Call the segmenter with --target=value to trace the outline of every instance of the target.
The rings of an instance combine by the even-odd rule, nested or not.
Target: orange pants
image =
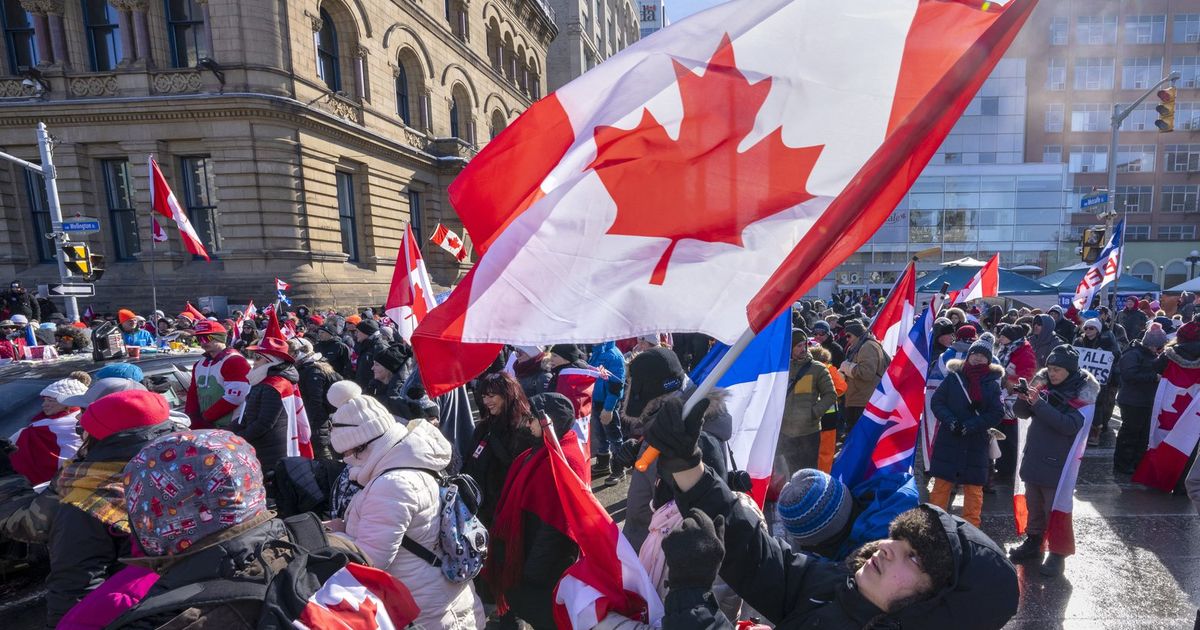
[[[820,442],[818,460],[818,469],[827,474],[831,472],[832,464],[834,459],[836,444],[836,429],[820,431]]]
[[[976,527],[980,527],[983,499],[983,485],[962,485],[964,500],[962,518]],[[947,511],[950,509],[950,495],[955,483],[938,478],[934,478],[933,489],[930,494],[930,503],[938,506]]]

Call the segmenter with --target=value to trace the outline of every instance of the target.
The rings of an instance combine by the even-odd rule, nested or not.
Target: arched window
[[[1154,282],[1155,269],[1152,263],[1146,261],[1142,261],[1133,265],[1130,270],[1130,274],[1139,279],[1150,282]]]
[[[332,92],[341,91],[340,62],[337,31],[333,19],[325,9],[320,10],[321,27],[317,37],[318,72],[321,79]]]
[[[451,91],[450,118],[450,135],[473,145],[475,141],[471,122],[472,116],[470,98],[465,87],[461,84],[455,84]]]
[[[1183,283],[1189,279],[1188,274],[1188,267],[1183,261],[1174,261],[1165,266],[1162,285],[1162,289],[1168,289]]]
[[[397,113],[401,120],[408,126],[414,126],[411,115],[410,96],[408,78],[407,72],[403,64],[398,64],[397,69],[395,83],[397,106]]]
[[[498,22],[494,17],[489,22],[486,32],[486,45],[488,53],[489,61],[493,69],[498,72],[502,72],[502,58],[503,54]]]
[[[492,112],[490,124],[489,126],[490,138],[494,138],[502,132],[506,128],[507,124],[506,118],[500,109],[497,109]]]
[[[36,44],[35,29],[33,16],[23,8],[19,0],[3,0],[2,10],[0,14],[5,37],[5,43],[8,54],[10,74],[18,75],[25,68],[35,67],[38,63],[38,52]]]
[[[457,98],[452,98],[450,105],[450,136],[457,138],[461,138],[461,133],[462,127],[460,124],[461,109]]]

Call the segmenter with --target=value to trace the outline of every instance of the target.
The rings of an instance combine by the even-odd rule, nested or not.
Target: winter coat
[[[357,354],[357,360],[354,379],[359,386],[366,389],[373,379],[373,368],[376,355],[384,351],[388,347],[381,334],[376,332],[364,340],[356,344],[355,350]]]
[[[1058,319],[1055,324],[1055,333],[1061,338],[1065,340],[1069,340],[1073,339],[1077,336],[1078,328],[1075,323],[1063,316]]]
[[[990,466],[989,450],[991,438],[988,429],[998,426],[1003,418],[1004,410],[1001,400],[1001,381],[1005,370],[998,365],[992,364],[988,373],[981,378],[982,399],[973,401],[969,399],[962,371],[965,365],[964,361],[956,360],[949,364],[950,374],[934,393],[930,406],[939,422],[934,442],[929,471],[930,476],[965,485],[982,485],[986,483]],[[958,435],[954,429],[962,426],[962,435]]]
[[[821,345],[830,352],[830,364],[836,367],[840,366],[845,359],[845,351],[841,345],[834,338],[832,333],[827,335]]]
[[[405,394],[405,385],[407,381],[407,374],[403,371],[393,374],[386,384],[376,379],[372,379],[369,385],[365,388],[366,392],[384,404],[388,411],[398,418],[409,419],[420,416],[419,409],[414,410],[410,403],[411,399]]]
[[[588,365],[604,368],[610,376],[604,380],[598,379],[593,389],[593,408],[600,407],[606,411],[613,411],[623,398],[626,368],[623,356],[616,347],[615,342],[609,341],[594,346],[590,355]]]
[[[1195,296],[1191,295],[1185,301],[1181,301],[1177,311],[1181,316],[1185,323],[1192,321],[1196,312],[1196,303]]]
[[[543,353],[536,356],[514,364],[515,376],[527,398],[542,393],[550,392],[549,386],[552,376],[549,370],[543,368],[542,360],[546,355]]]
[[[524,561],[519,582],[509,589],[505,596],[508,605],[516,616],[537,630],[556,628],[553,613],[554,592],[564,572],[579,558],[579,546],[568,537],[530,512],[523,514],[524,544]]]
[[[1118,323],[1108,321],[1104,321],[1104,326],[1109,330],[1110,330],[1117,341],[1122,352],[1129,347],[1131,341],[1128,337],[1127,333],[1122,325]]]
[[[1144,313],[1136,308],[1132,309],[1124,308],[1117,315],[1117,322],[1123,326],[1130,339],[1141,339],[1145,331],[1149,321],[1148,316]]]
[[[787,437],[797,437],[814,434],[820,430],[822,417],[836,401],[836,394],[833,383],[825,364],[810,358],[802,362],[793,362],[789,376],[789,387],[785,404],[781,428],[781,435]],[[798,374],[804,369],[803,375]]]
[[[1067,343],[1054,332],[1054,321],[1051,316],[1043,314],[1037,317],[1037,324],[1041,326],[1041,333],[1031,333],[1031,338],[1027,340],[1033,347],[1039,369],[1045,366],[1045,361],[1054,347]]]
[[[62,501],[51,523],[48,547],[50,559],[50,572],[46,580],[46,604],[48,625],[52,626],[90,591],[98,587],[119,568],[118,559],[131,553],[130,536],[115,531],[92,514],[76,506]],[[169,421],[157,425],[121,432],[91,443],[82,459],[83,463],[114,462],[127,462],[139,453],[141,449],[155,439],[175,430]]]
[[[125,346],[131,346],[148,347],[154,345],[154,339],[150,332],[143,329],[138,329],[132,332],[121,331],[122,336]]]
[[[330,417],[335,409],[328,401],[326,395],[332,385],[343,380],[330,364],[314,355],[310,355],[296,361],[299,379],[298,383],[311,431],[311,440],[315,455],[319,458],[327,458],[332,456],[330,441],[331,421]]]
[[[929,599],[887,614],[863,598],[847,565],[796,552],[780,540],[770,536],[760,517],[745,508],[712,471],[706,470],[698,483],[678,498],[680,512],[686,513],[697,507],[712,517],[724,514],[726,551],[719,575],[733,590],[777,629],[862,630],[866,628],[920,628],[924,630],[948,630],[962,627],[962,610],[971,610],[972,617],[997,629],[1016,613],[1020,594],[1015,570],[995,543],[978,530],[932,506],[921,508],[935,511],[945,531],[957,571],[950,584]],[[698,588],[670,589],[665,604],[664,630],[715,630],[733,627],[720,611],[710,591]]]
[[[268,383],[262,382],[252,386],[247,396],[242,413],[231,425],[230,430],[244,439],[254,448],[264,471],[273,470],[280,459],[288,455],[288,418],[279,392]],[[299,381],[299,374],[292,364],[280,364],[268,370],[268,376],[279,376],[296,386]]]
[[[1159,378],[1165,366],[1164,359],[1160,358],[1154,351],[1143,345],[1141,341],[1134,341],[1120,357],[1119,368],[1122,376],[1117,399],[1118,404],[1124,406],[1152,408],[1154,404]]]
[[[314,350],[322,355],[336,373],[345,378],[350,378],[354,376],[354,370],[351,363],[350,348],[340,340],[335,337],[325,341],[319,341],[314,344]]]
[[[479,485],[482,497],[478,515],[483,525],[491,527],[508,472],[518,452],[515,452],[514,428],[497,426],[503,421],[499,418],[489,418],[476,423],[470,445],[470,450],[463,452],[463,472],[470,475]]]
[[[440,494],[438,482],[428,471],[443,471],[451,461],[451,447],[438,430],[426,421],[418,419],[408,423],[407,432],[397,433],[395,438],[388,434],[368,448],[368,461],[360,467],[351,467],[351,476],[364,487],[353,498],[345,516],[345,536],[364,552],[374,567],[385,570],[405,583],[422,613],[415,623],[426,628],[445,628],[455,630],[473,630],[484,627],[485,621],[481,605],[470,582],[455,584],[445,579],[440,568],[431,565],[401,547],[402,539],[407,538],[429,550],[436,549],[440,527]],[[396,439],[392,444],[384,443],[389,439]]]
[[[1074,346],[1111,352],[1113,356],[1112,370],[1107,381],[1102,387],[1107,388],[1114,388],[1118,386],[1120,377],[1119,362],[1121,355],[1121,348],[1114,334],[1106,328],[1099,333],[1095,339],[1090,340],[1082,333],[1071,342]]]
[[[27,291],[17,292],[10,291],[5,294],[0,302],[0,308],[8,312],[1,319],[11,319],[12,315],[21,314],[31,321],[41,321],[40,305],[34,296]]]
[[[926,390],[936,390],[950,373],[948,365],[950,361],[965,359],[972,342],[956,340],[951,346],[938,356],[936,361],[931,364],[926,386]]]
[[[848,388],[845,397],[845,403],[847,407],[865,407],[869,401],[872,393],[881,380],[890,362],[889,358],[881,345],[875,339],[864,339],[859,349],[855,352],[853,357],[848,357],[847,361],[855,364],[848,370],[843,370],[847,377]]]
[[[1051,488],[1057,487],[1077,435],[1090,421],[1101,386],[1090,373],[1080,370],[1070,376],[1060,386],[1050,386],[1047,371],[1043,367],[1029,386],[1044,390],[1045,394],[1032,407],[1021,397],[1014,403],[1014,411],[1019,418],[1032,418],[1025,441],[1020,474],[1023,482]]]

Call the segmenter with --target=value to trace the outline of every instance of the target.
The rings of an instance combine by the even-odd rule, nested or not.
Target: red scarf
[[[982,378],[990,372],[991,368],[990,362],[978,365],[964,364],[962,370],[967,387],[968,395],[971,402],[980,402],[983,396],[981,385]]]

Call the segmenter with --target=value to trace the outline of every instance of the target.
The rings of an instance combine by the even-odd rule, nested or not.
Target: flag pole
[[[153,311],[157,311],[157,288],[156,257],[156,234],[154,230],[154,193],[153,189],[154,185],[153,166],[153,154],[148,155],[148,163],[151,197],[151,215],[152,219],[151,228],[151,236],[150,259],[152,286],[152,299]],[[154,322],[156,337],[159,333],[158,328],[158,322]]]

